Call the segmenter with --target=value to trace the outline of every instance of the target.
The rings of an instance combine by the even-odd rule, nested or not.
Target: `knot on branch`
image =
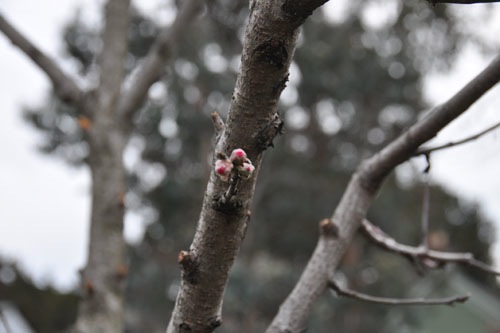
[[[326,218],[322,220],[321,220],[319,224],[321,235],[328,237],[337,238],[339,235],[339,229],[332,219]]]
[[[211,331],[215,329],[220,326],[221,326],[222,322],[221,318],[219,316],[215,316],[208,319],[207,329]]]
[[[124,280],[127,277],[128,273],[128,267],[124,264],[120,264],[116,269],[116,278],[120,281]]]
[[[198,280],[198,263],[193,254],[189,251],[180,251],[178,257],[178,261],[181,267],[182,275],[183,279],[191,284],[196,284]]]

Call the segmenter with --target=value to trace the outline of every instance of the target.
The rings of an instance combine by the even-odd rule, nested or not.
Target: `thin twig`
[[[429,183],[429,173],[431,165],[430,162],[430,155],[425,155],[426,159],[427,165],[424,171],[423,178],[423,183],[422,206],[422,218],[421,222],[422,226],[422,242],[421,246],[428,251],[429,247],[428,241],[429,231],[429,208],[430,204]]]
[[[427,155],[431,153],[432,152],[448,148],[457,146],[475,140],[499,127],[500,127],[500,122],[497,123],[478,133],[473,135],[457,141],[453,141],[445,144],[434,147],[426,148],[419,149],[415,154],[415,156],[422,155]]]
[[[379,228],[367,220],[365,218],[362,222],[362,229],[366,235],[380,247],[408,258],[412,261],[417,261],[422,262],[427,259],[439,264],[434,266],[440,267],[444,264],[451,263],[455,263],[473,267],[494,275],[500,276],[500,271],[495,269],[487,264],[478,260],[470,253],[450,252],[438,251],[429,249],[425,249],[421,247],[415,247],[399,243]]]
[[[381,297],[373,296],[361,293],[341,286],[331,279],[328,284],[329,288],[335,291],[338,296],[343,296],[352,298],[357,300],[371,303],[391,305],[448,305],[452,306],[456,303],[463,303],[469,299],[470,295],[457,296],[441,298],[410,298],[406,299]]]
[[[218,113],[214,111],[214,112],[211,113],[211,118],[214,126],[215,132],[215,140],[216,146],[219,139],[224,131],[225,127],[224,121],[223,120]]]

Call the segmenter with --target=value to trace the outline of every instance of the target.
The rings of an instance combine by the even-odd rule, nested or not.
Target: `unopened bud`
[[[241,165],[248,160],[246,152],[243,149],[239,148],[238,148],[233,150],[230,156],[230,160],[236,165]]]
[[[238,171],[239,175],[245,178],[249,178],[251,176],[255,169],[255,167],[250,163],[245,162],[240,166],[238,166]]]
[[[231,161],[227,159],[217,159],[215,165],[215,171],[216,173],[221,179],[222,180],[226,182],[229,180],[229,177],[233,168],[233,165]]]

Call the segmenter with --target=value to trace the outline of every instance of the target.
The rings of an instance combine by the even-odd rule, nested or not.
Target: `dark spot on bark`
[[[243,205],[241,201],[236,198],[236,196],[232,196],[229,198],[227,198],[223,195],[215,195],[212,200],[212,208],[215,210],[225,214],[231,215],[236,213],[240,210]]]
[[[180,332],[190,332],[191,330],[191,326],[186,323],[181,323],[180,325],[179,323],[179,327],[182,331]]]
[[[255,59],[260,62],[270,65],[278,69],[282,69],[287,61],[288,57],[288,53],[283,41],[278,40],[274,39],[270,39],[257,46],[254,52]]]
[[[279,114],[276,113],[273,117],[270,122],[265,125],[255,136],[256,148],[262,151],[266,150],[269,147],[274,147],[273,141],[276,136],[283,133],[284,122],[280,118]]]
[[[305,19],[311,15],[316,6],[314,7],[309,6],[305,5],[300,1],[292,0],[285,0],[281,7],[286,16],[287,16],[298,21],[298,24],[301,24]]]

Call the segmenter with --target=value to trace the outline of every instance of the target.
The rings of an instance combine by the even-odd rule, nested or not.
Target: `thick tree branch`
[[[417,262],[424,263],[427,259],[435,263],[431,267],[442,267],[442,265],[449,263],[455,263],[473,267],[495,275],[500,276],[500,272],[487,264],[477,260],[471,253],[466,253],[446,252],[433,250],[422,247],[413,247],[399,243],[380,229],[364,218],[361,226],[364,233],[366,235],[380,247],[387,250],[403,256],[407,258],[412,262]]]
[[[269,333],[277,333],[287,331],[301,331],[313,305],[328,285],[328,278],[331,271],[335,270],[347,248],[365,216],[381,184],[385,178],[395,167],[409,158],[414,154],[418,147],[436,135],[439,131],[465,111],[477,100],[500,80],[500,56],[493,60],[491,64],[461,90],[445,103],[435,108],[424,118],[411,127],[378,153],[361,164],[353,175],[331,219],[339,228],[338,238],[320,236],[316,247],[300,279],[291,293],[281,306],[279,311],[267,331]]]
[[[457,141],[452,141],[445,144],[434,147],[424,148],[419,149],[415,154],[415,156],[422,155],[428,155],[431,153],[436,151],[453,147],[470,142],[477,139],[490,132],[500,127],[500,122],[499,122],[495,124],[478,133]]]
[[[130,13],[130,0],[110,0],[106,3],[104,12],[105,20],[105,26],[102,32],[101,37],[103,47],[97,58],[97,64],[99,69],[100,79],[99,85],[97,89],[98,99],[100,108],[105,110],[111,107],[116,108],[116,101],[119,97],[124,74],[124,61],[127,50],[127,38]]]
[[[68,103],[73,103],[78,106],[79,106],[83,98],[83,93],[73,79],[68,76],[57,64],[13,26],[7,21],[0,12],[0,31],[2,31],[8,39],[37,64],[41,70],[45,72],[51,81],[53,85],[55,92],[60,99]]]
[[[250,215],[250,206],[263,153],[281,129],[277,109],[279,97],[287,82],[289,68],[296,44],[299,22],[303,21],[307,15],[303,12],[285,12],[281,1],[263,0],[250,2],[250,15],[244,38],[241,64],[224,131],[216,147],[215,152],[229,154],[234,148],[243,148],[256,169],[250,178],[239,181],[237,190],[229,201],[222,200],[230,185],[220,180],[213,172],[209,181],[195,235],[189,250],[196,258],[197,276],[193,277],[196,282],[183,278],[170,323],[167,329],[167,333],[188,332],[212,332],[220,323],[222,299],[229,273],[243,240]]]
[[[127,80],[124,90],[120,99],[119,109],[121,114],[129,118],[139,109],[146,99],[147,93],[152,84],[158,81],[164,73],[163,69],[170,59],[176,43],[183,35],[187,26],[191,23],[193,19],[201,10],[203,3],[201,0],[185,0],[172,25],[161,32],[147,55]]]
[[[328,287],[332,289],[339,296],[349,297],[350,298],[361,301],[378,304],[393,305],[448,305],[452,306],[458,303],[463,303],[469,299],[470,295],[456,296],[441,298],[411,298],[407,299],[391,298],[381,297],[364,294],[339,285],[333,278],[328,282]]]

